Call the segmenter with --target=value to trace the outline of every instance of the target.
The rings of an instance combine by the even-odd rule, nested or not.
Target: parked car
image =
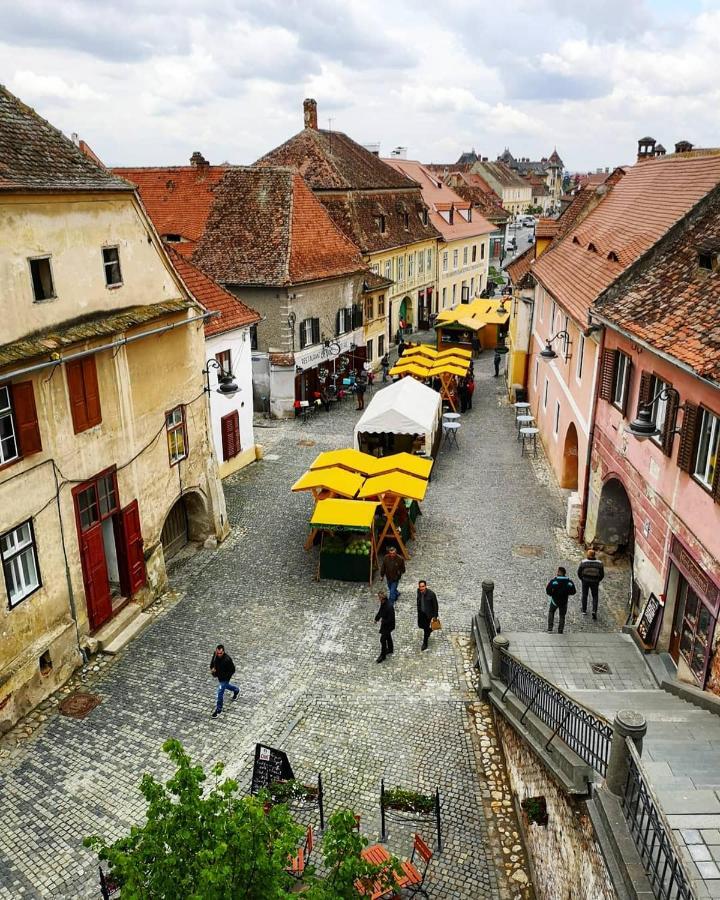
[[[526,227],[534,227],[536,223],[535,217],[529,214],[527,214],[519,217],[518,222],[522,225]]]

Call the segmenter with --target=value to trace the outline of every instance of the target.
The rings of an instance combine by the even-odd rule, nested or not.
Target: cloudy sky
[[[302,128],[302,99],[310,95],[318,100],[320,126],[344,131],[360,142],[381,142],[383,155],[399,144],[424,161],[452,161],[470,147],[493,159],[508,145],[514,154],[539,158],[556,148],[572,171],[633,161],[637,138],[649,133],[670,149],[679,138],[704,146],[720,144],[720,82],[720,0],[445,0],[441,3],[420,0],[209,0],[0,0],[0,81],[66,133],[78,132],[109,165],[183,164],[196,149],[214,162],[248,163]]]

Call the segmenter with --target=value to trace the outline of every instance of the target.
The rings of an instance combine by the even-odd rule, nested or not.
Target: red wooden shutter
[[[87,421],[87,427],[91,427],[101,422],[101,411],[95,357],[92,356],[81,359]]]
[[[632,361],[628,357],[625,373],[625,384],[622,404],[621,409],[623,416],[625,416],[627,411],[631,387],[633,367]]]
[[[617,350],[604,349],[602,356],[600,370],[600,398],[612,403],[613,387],[617,359]]]
[[[112,615],[111,597],[104,548],[102,528],[99,523],[81,535],[81,560],[90,628],[93,632],[102,626]]]
[[[687,472],[690,473],[694,462],[694,457],[699,410],[698,406],[686,400],[681,434],[680,445],[677,460],[678,467]]]
[[[678,396],[675,392],[670,392],[667,400],[665,418],[661,435],[661,446],[663,453],[667,456],[671,456],[672,454],[679,402]],[[671,384],[667,382],[667,388],[672,388]]]
[[[646,370],[641,373],[638,401],[638,413],[641,406],[648,405],[648,402],[652,399],[651,392],[653,377],[654,377],[652,372]]]
[[[713,498],[716,503],[720,504],[720,450],[716,459],[714,475],[711,489]]]
[[[240,451],[239,414],[237,410],[221,418],[221,429],[223,453],[223,460],[226,461],[238,455]]]
[[[31,381],[14,383],[11,387],[13,415],[17,431],[20,453],[25,457],[41,451],[42,447],[38,420],[34,396],[33,385]]]
[[[138,500],[134,500],[121,511],[121,517],[125,548],[129,593],[133,595],[146,584],[147,579],[143,548],[143,541],[139,516]]]

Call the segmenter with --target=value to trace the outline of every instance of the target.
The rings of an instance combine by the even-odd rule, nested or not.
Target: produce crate
[[[366,555],[339,553],[332,553],[322,552],[320,556],[320,578],[357,582],[369,581],[370,576],[371,555]]]

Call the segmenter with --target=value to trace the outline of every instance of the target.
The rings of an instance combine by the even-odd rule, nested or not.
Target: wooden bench
[[[285,868],[294,878],[301,878],[304,874],[307,864],[314,848],[314,833],[311,825],[308,825],[306,832],[304,843],[298,848],[296,854],[290,856],[289,861],[289,865]]]

